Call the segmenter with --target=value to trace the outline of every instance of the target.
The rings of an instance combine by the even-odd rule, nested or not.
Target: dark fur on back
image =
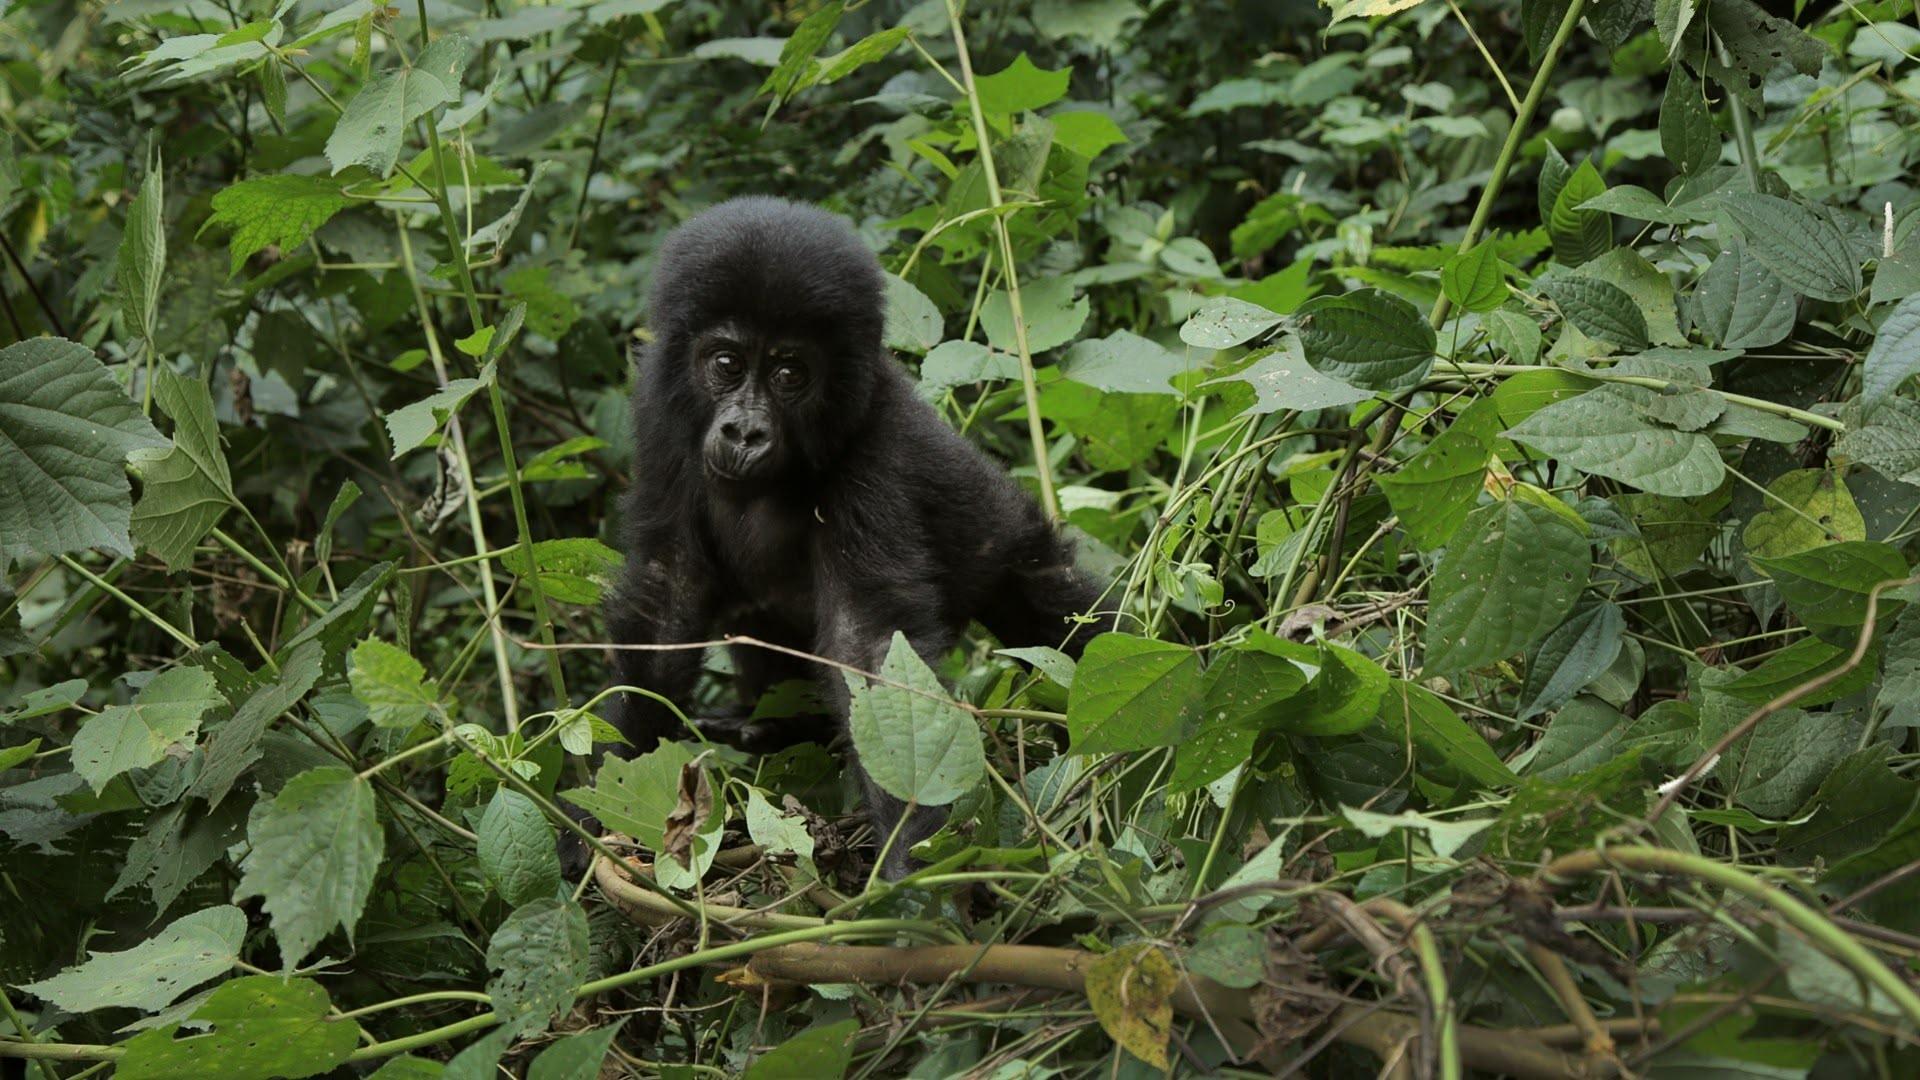
[[[728,632],[759,636],[866,671],[876,671],[896,630],[930,661],[952,647],[969,620],[978,619],[1007,645],[1063,645],[1073,653],[1101,628],[1068,621],[1093,607],[1101,589],[1072,567],[1072,551],[1031,498],[997,465],[956,433],[922,400],[883,346],[884,280],[878,262],[843,221],[819,209],[768,197],[725,202],[688,221],[667,240],[654,275],[649,316],[654,338],[640,358],[633,406],[636,446],[634,481],[624,502],[629,557],[622,582],[607,600],[609,629],[620,644],[690,642]],[[807,393],[782,401],[779,431],[794,442],[796,466],[775,483],[740,485],[713,478],[703,466],[700,447],[716,414],[713,386],[699,378],[693,351],[699,336],[721,325],[739,327],[748,341],[806,339],[817,374]],[[698,651],[618,651],[617,677],[684,705],[699,672]],[[843,720],[847,693],[838,673],[757,650],[735,649],[745,693],[754,694],[779,677],[814,676]],[[637,751],[683,733],[678,719],[652,699],[623,694],[614,719]],[[899,802],[868,782],[867,798],[883,837],[903,812]],[[921,812],[902,831],[905,846],[931,833],[942,814]],[[904,846],[889,857],[889,874],[905,872]]]

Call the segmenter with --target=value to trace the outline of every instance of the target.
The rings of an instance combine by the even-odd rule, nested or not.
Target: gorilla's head
[[[650,376],[688,404],[705,471],[717,481],[766,483],[825,468],[864,419],[873,384],[883,365],[884,291],[880,265],[843,220],[818,208],[765,196],[725,201],[685,222],[665,242],[653,280],[649,320],[654,333]]]

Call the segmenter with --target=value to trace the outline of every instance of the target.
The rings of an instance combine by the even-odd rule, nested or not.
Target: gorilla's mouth
[[[768,453],[743,453],[727,448],[715,448],[704,455],[707,472],[718,479],[736,482],[763,478],[770,473],[773,455]]]

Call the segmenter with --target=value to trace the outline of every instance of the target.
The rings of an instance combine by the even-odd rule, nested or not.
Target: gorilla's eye
[[[744,362],[736,355],[730,352],[718,352],[712,356],[710,361],[715,372],[725,379],[737,378],[744,370]]]
[[[792,391],[798,390],[805,386],[808,380],[808,372],[804,366],[793,362],[779,364],[772,374],[772,379],[775,386],[783,390]]]

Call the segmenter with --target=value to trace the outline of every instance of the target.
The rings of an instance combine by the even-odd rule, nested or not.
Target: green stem
[[[1739,94],[1729,89],[1727,96],[1730,117],[1741,162],[1752,191],[1758,192],[1762,191],[1762,178],[1757,147],[1750,117]],[[1731,67],[1731,60],[1724,42],[1714,35],[1714,45],[1722,66]]]
[[[326,609],[308,596],[286,577],[270,568],[261,560],[246,549],[222,529],[216,527],[209,533],[215,540],[239,558],[279,590],[292,595],[313,615],[321,616],[326,614]]]
[[[986,123],[957,6],[957,0],[946,0],[946,8],[955,46],[990,205],[995,212],[993,222],[1006,285],[1019,362],[1030,437],[1043,507],[1050,518],[1058,518],[1059,510],[1052,467],[1039,406],[1036,376],[1029,344],[1023,306],[1006,215],[998,212],[1004,204],[992,153],[990,133]]]
[[[1520,148],[1524,143],[1533,118],[1544,98],[1559,58],[1584,13],[1588,0],[1572,0],[1545,52],[1497,156],[1486,186],[1460,242],[1459,250],[1464,252],[1470,249],[1484,230]],[[1430,314],[1430,324],[1437,328],[1443,324],[1451,307],[1451,300],[1442,292]]]
[[[1820,913],[1780,889],[1767,884],[1741,870],[1698,855],[1659,848],[1628,846],[1574,853],[1551,862],[1541,873],[1549,881],[1606,872],[1617,867],[1651,873],[1687,875],[1742,895],[1769,908],[1869,984],[1886,994],[1912,1023],[1920,1024],[1920,994],[1882,963],[1878,957]]]
[[[63,565],[77,573],[103,592],[124,604],[132,611],[151,622],[166,633],[190,652],[197,652],[201,647],[198,642],[104,579],[90,571],[66,554],[57,557]]]
[[[1847,429],[1842,421],[1780,403],[1724,391],[1715,391],[1728,401],[1837,433],[1844,433]],[[1567,369],[1543,365],[1514,365],[1456,362],[1443,359],[1436,362],[1436,367],[1468,377],[1489,375],[1508,376],[1527,372],[1548,371],[1567,373]],[[1593,380],[1665,390],[1671,384],[1669,380],[1656,377],[1618,374],[1590,370],[1573,373]]]

